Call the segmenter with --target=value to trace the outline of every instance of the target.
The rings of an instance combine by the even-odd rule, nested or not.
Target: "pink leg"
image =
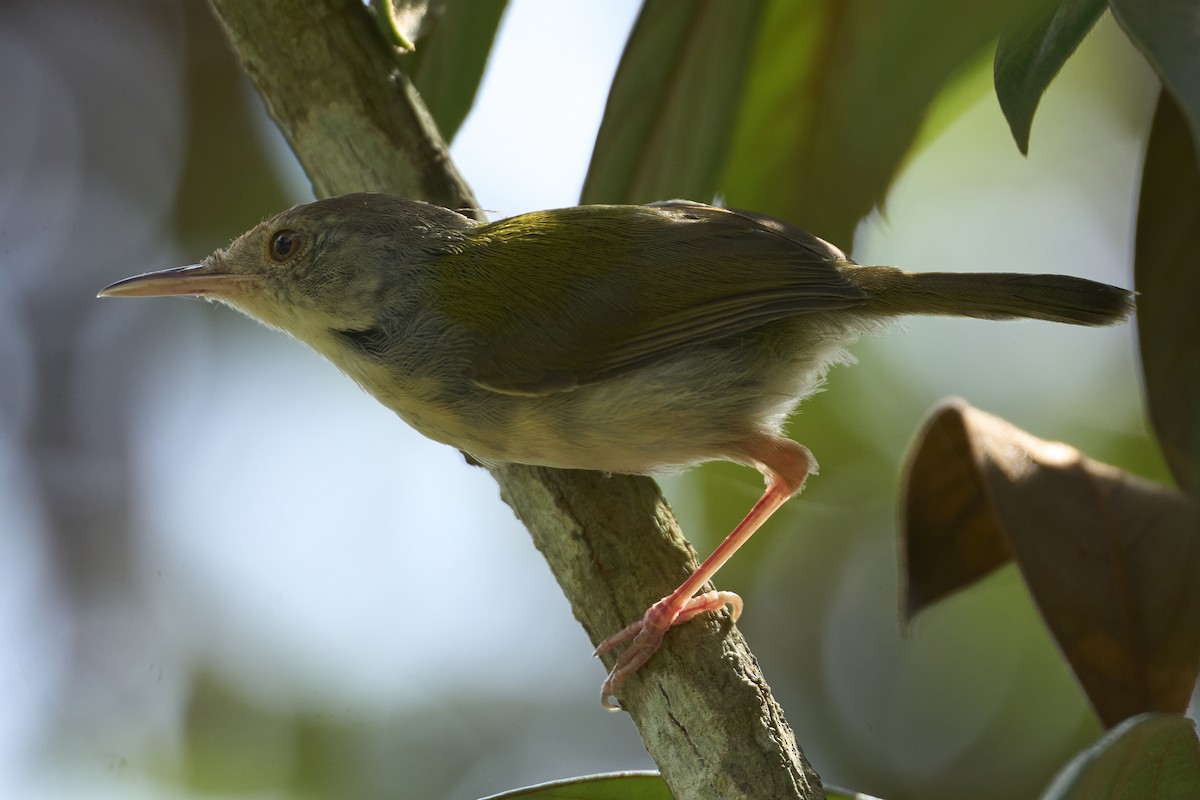
[[[696,594],[766,520],[787,500],[801,490],[808,474],[816,472],[816,464],[808,450],[792,440],[765,434],[760,434],[730,448],[728,455],[731,460],[752,464],[762,472],[768,484],[763,495],[743,520],[689,578],[673,592],[652,605],[641,619],[601,642],[594,654],[598,656],[628,642],[602,687],[602,704],[612,711],[620,707],[615,701],[622,684],[658,650],[667,631],[701,613],[729,606],[732,620],[737,620],[743,606],[741,598],[732,592],[716,591]]]

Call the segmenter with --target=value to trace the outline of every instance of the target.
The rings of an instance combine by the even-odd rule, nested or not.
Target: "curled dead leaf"
[[[1069,445],[1043,440],[954,398],[935,409],[912,450],[906,474],[900,547],[905,623],[925,607],[974,582],[1011,559],[1016,562],[1041,613],[1102,720],[1109,726],[1142,711],[1184,711],[1200,670],[1200,513],[1188,496],[1087,458]]]

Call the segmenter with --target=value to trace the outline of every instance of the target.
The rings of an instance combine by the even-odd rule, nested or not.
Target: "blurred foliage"
[[[710,199],[717,194],[720,175],[738,117],[736,112],[766,5],[763,0],[729,3],[718,0],[702,0],[684,5],[666,0],[647,0],[629,38],[610,91],[607,106],[581,197],[580,203],[641,203],[667,198]]]
[[[289,200],[268,150],[268,140],[255,132],[261,116],[258,97],[247,91],[246,79],[230,55],[222,32],[208,7],[195,3],[183,5],[185,40],[185,84],[187,117],[187,136],[181,180],[175,206],[175,229],[180,241],[187,249],[206,253],[230,241],[230,232],[245,229],[247,220],[259,220],[287,205]]]
[[[570,740],[580,721],[555,701],[536,698],[501,699],[467,694],[418,708],[379,708],[374,713],[328,711],[302,702],[279,706],[232,688],[225,680],[208,672],[196,676],[185,712],[183,782],[200,795],[239,796],[275,790],[297,797],[384,799],[399,797],[425,798],[478,796],[472,791],[481,786],[501,787],[502,764],[521,762],[525,743],[511,734],[514,726],[537,729],[548,740]]]
[[[588,202],[711,197],[792,219],[846,245],[864,216],[883,203],[899,169],[981,91],[973,69],[1000,36],[995,89],[1023,152],[1039,101],[1104,5],[1079,1],[967,4],[944,0],[840,0],[670,3],[648,0],[614,81],[583,196]],[[1037,615],[1011,569],[992,574],[923,616],[914,638],[943,645],[934,654],[868,629],[871,620],[891,620],[896,586],[855,565],[891,561],[891,503],[865,489],[895,484],[909,430],[896,426],[884,441],[860,421],[866,412],[893,422],[922,403],[909,380],[865,348],[862,367],[804,406],[798,425],[830,474],[854,474],[855,482],[812,481],[803,503],[782,510],[778,526],[818,535],[758,537],[722,572],[733,586],[763,578],[746,598],[753,611],[743,622],[811,758],[822,772],[891,798],[1006,798],[1034,793],[1099,731],[1045,631],[1030,632]],[[334,714],[316,702],[284,708],[244,694],[227,674],[208,673],[201,653],[196,674],[186,679],[180,765],[166,754],[154,773],[162,785],[227,796],[274,792],[316,797],[462,796],[484,784],[480,772],[527,757],[515,734],[537,731],[545,750],[574,747],[590,719],[573,718],[555,703],[464,694],[423,707]],[[1200,127],[1200,34],[1178,15],[1195,13],[1194,3],[1112,0],[1112,12],[1166,86],[1153,123],[1140,197],[1136,256],[1141,360],[1150,415],[1167,464],[1179,487],[1196,498],[1200,459],[1200,247],[1200,185],[1194,156]],[[54,529],[55,578],[79,615],[149,614],[116,589],[120,566],[133,561],[119,532],[129,527],[129,455],[115,433],[137,416],[119,413],[117,385],[138,383],[139,362],[154,343],[129,333],[110,349],[109,384],[86,380],[86,403],[54,365],[78,358],[63,341],[86,315],[52,305],[50,292],[32,299],[27,334],[42,382],[28,446],[41,448],[26,471]],[[293,200],[261,127],[261,111],[203,7],[152,3],[138,9],[140,46],[170,50],[183,32],[183,170],[176,202],[167,206],[182,249],[204,251]],[[1191,724],[1176,714],[1134,718],[1116,727],[1072,761],[1045,797],[1194,797],[1196,746]],[[410,72],[448,139],[470,110],[506,3],[446,0],[400,65]],[[760,492],[757,476],[730,465],[709,465],[676,482],[690,499],[678,509],[700,549],[710,549]],[[119,274],[131,231],[98,224],[95,229],[52,229],[55,240],[88,246],[62,256],[72,264],[98,258],[79,284]],[[89,641],[78,624],[64,662],[119,674],[115,661],[92,658],[99,648],[130,648],[131,634],[110,624]],[[1159,475],[1152,442],[1119,434],[1097,446],[1127,469]],[[163,210],[155,178],[120,163],[91,168],[138,176],[120,199],[146,218]],[[845,697],[858,691],[861,703],[930,722],[926,737],[847,715]],[[1134,590],[1153,600],[1157,571],[1194,561],[1196,530],[1160,553]],[[62,468],[79,444],[72,436],[104,444],[91,485],[80,487]],[[94,32],[66,52],[79,17],[54,27],[62,63],[99,64]],[[960,729],[955,706],[992,708],[990,727]],[[121,119],[123,135],[169,134],[137,117]],[[14,3],[5,12],[6,31],[33,28]],[[100,408],[104,423],[74,435],[86,408]],[[122,692],[112,691],[116,716],[143,711]],[[1163,775],[1193,781],[1175,794],[1150,783]],[[1082,566],[1057,563],[1053,574],[1068,586]],[[936,743],[937,761],[918,748],[917,737]],[[853,683],[847,676],[885,674],[887,681]],[[827,629],[797,622],[821,612]],[[1168,621],[1171,610],[1151,610],[1150,621]],[[1147,772],[1160,756],[1171,772]],[[107,195],[94,217],[117,204]],[[148,113],[149,101],[124,113]]]
[[[944,86],[1002,31],[1049,5],[1047,0],[986,4],[958,4],[935,0],[892,2],[830,0],[806,3],[776,2],[693,5],[688,26],[673,3],[646,3],[628,46],[609,100],[583,196],[584,202],[642,202],[655,197],[721,198],[730,205],[762,211],[789,220],[804,220],[807,227],[833,242],[850,242],[855,224],[882,200],[918,132],[928,107]]]

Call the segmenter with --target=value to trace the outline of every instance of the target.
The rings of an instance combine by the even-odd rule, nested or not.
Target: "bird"
[[[295,206],[264,221],[195,265],[146,273],[115,282],[98,293],[102,297],[191,296],[223,303],[310,346],[419,432],[489,466],[512,463],[645,475],[669,474],[706,461],[728,461],[756,468],[767,487],[743,520],[677,589],[650,606],[642,617],[599,643],[595,654],[618,653],[600,691],[604,707],[618,709],[622,684],[656,653],[669,629],[705,612],[727,608],[735,621],[744,607],[736,592],[700,590],[745,541],[818,470],[811,451],[782,433],[783,422],[801,401],[820,388],[830,367],[851,361],[846,346],[904,315],[959,316],[993,320],[1032,319],[1087,326],[1118,324],[1135,309],[1132,291],[1076,277],[1011,273],[908,272],[893,266],[860,266],[829,242],[770,215],[682,200],[633,205],[587,205],[532,212],[485,223],[434,204],[380,193],[354,193]]]

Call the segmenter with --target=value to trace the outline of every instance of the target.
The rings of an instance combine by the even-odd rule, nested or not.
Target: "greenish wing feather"
[[[645,206],[588,206],[529,214],[474,229],[469,246],[443,261],[437,306],[478,334],[480,348],[473,366],[473,380],[499,393],[537,395],[566,390],[648,364],[680,350],[740,333],[786,316],[858,306],[866,298],[861,288],[845,279],[837,267],[848,260],[837,248],[799,229],[769,217],[683,201],[671,201]]]

